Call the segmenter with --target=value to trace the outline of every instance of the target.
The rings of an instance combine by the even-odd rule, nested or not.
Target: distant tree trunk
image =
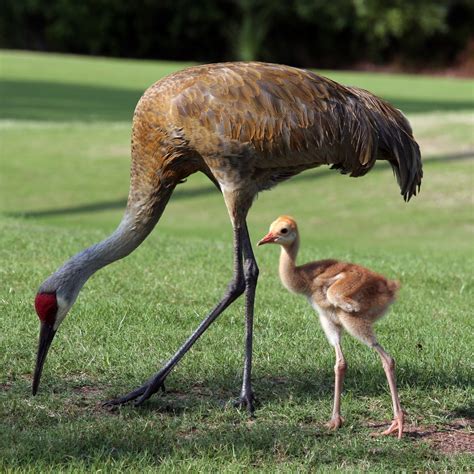
[[[238,0],[237,3],[241,13],[241,19],[240,23],[237,27],[237,31],[235,37],[235,54],[238,59],[244,61],[252,61],[260,58],[262,50],[268,32],[271,25],[272,17],[278,8],[278,1],[273,0],[269,1],[262,0],[258,1],[252,0]]]

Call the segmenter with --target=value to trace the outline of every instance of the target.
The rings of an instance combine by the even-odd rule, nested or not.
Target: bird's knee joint
[[[246,259],[244,262],[243,266],[246,286],[253,284],[256,284],[258,277],[259,273],[259,269],[254,259]]]
[[[384,358],[383,363],[384,367],[390,370],[390,371],[394,371],[395,367],[395,361],[391,356],[387,356],[389,357]]]
[[[228,290],[229,293],[236,296],[239,296],[244,293],[246,286],[245,280],[242,278],[238,278],[237,280],[233,280],[229,285]]]
[[[347,368],[347,364],[344,359],[339,361],[337,361],[335,366],[334,367],[335,372],[338,373],[345,373],[345,372]]]

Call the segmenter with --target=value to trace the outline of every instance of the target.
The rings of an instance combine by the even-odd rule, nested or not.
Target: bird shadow
[[[254,389],[259,400],[255,419],[249,419],[245,410],[236,410],[231,403],[238,393],[241,371],[235,368],[217,371],[210,376],[200,378],[194,373],[188,375],[180,371],[167,380],[167,391],[156,394],[140,407],[129,405],[110,411],[102,407],[102,400],[130,383],[128,377],[111,384],[102,385],[100,380],[71,388],[71,381],[63,380],[49,385],[47,389],[63,399],[65,413],[61,415],[61,408],[54,408],[55,416],[43,416],[40,422],[34,417],[21,418],[7,428],[15,440],[15,450],[5,452],[4,463],[22,467],[46,462],[51,468],[72,460],[87,468],[98,462],[132,462],[147,453],[155,467],[169,460],[211,456],[219,445],[220,455],[224,455],[230,449],[234,456],[245,458],[249,454],[268,453],[269,463],[281,455],[281,447],[294,458],[304,459],[309,449],[317,451],[319,465],[333,465],[336,453],[330,452],[335,440],[350,450],[351,456],[376,462],[390,461],[392,466],[403,466],[405,453],[419,449],[417,443],[428,438],[439,430],[432,426],[407,425],[407,436],[401,441],[403,449],[394,450],[390,442],[370,438],[369,433],[386,424],[379,423],[348,423],[337,433],[327,430],[322,419],[310,407],[323,401],[331,403],[334,373],[331,367],[285,368],[261,374],[256,366],[254,381]],[[398,374],[398,385],[401,390],[415,386],[422,391],[430,392],[434,388],[469,387],[472,382],[466,373],[438,370],[434,373],[410,365],[400,364]],[[390,399],[382,367],[349,366],[345,381],[344,394],[350,392],[352,398],[385,395],[386,407],[390,406]],[[468,405],[456,407],[450,414],[445,428],[451,430],[464,430],[466,425],[455,425],[456,419],[462,416],[467,419],[472,415],[472,407]],[[6,386],[7,391],[23,392],[28,381],[24,380],[20,387]],[[353,445],[351,441],[355,435],[366,441]],[[64,403],[64,392],[73,393]],[[68,415],[67,422],[57,421]],[[410,406],[403,406],[410,414]],[[91,424],[95,429],[84,429]],[[30,408],[36,405],[28,402]]]
[[[146,413],[161,412],[175,415],[204,406],[220,409],[230,406],[237,396],[240,383],[240,367],[233,371],[216,371],[215,375],[198,381],[184,378],[178,374],[172,374],[166,385],[167,390],[154,395],[137,409],[137,413]],[[328,367],[311,367],[295,369],[291,367],[265,374],[259,374],[257,370],[253,378],[253,387],[256,393],[259,408],[283,406],[289,403],[293,405],[302,405],[313,402],[327,401],[332,399],[334,387],[334,373],[332,366]],[[431,391],[435,388],[440,390],[457,387],[464,390],[473,386],[470,375],[462,371],[431,370],[408,364],[401,364],[397,371],[397,384],[400,390],[416,386],[418,391]],[[386,394],[387,403],[391,402],[387,387],[387,380],[381,365],[375,364],[369,367],[365,366],[349,365],[344,381],[344,393],[349,393],[356,398],[375,397]],[[467,405],[458,409],[453,415],[472,418],[472,406]],[[117,388],[108,386],[107,396],[114,397],[124,394],[117,392]]]
[[[335,441],[350,450],[350,457],[403,466],[407,452],[416,451],[419,443],[437,431],[435,427],[416,427],[407,429],[407,436],[401,441],[392,440],[403,447],[394,451],[392,443],[370,438],[369,433],[383,424],[372,423],[350,424],[337,433],[327,430],[324,426],[324,420],[316,420],[311,413],[297,411],[288,419],[287,404],[296,407],[314,401],[329,400],[332,395],[333,374],[331,368],[311,371],[292,370],[288,368],[272,375],[255,376],[254,387],[260,400],[255,419],[249,419],[245,411],[236,411],[229,402],[238,386],[239,377],[229,370],[198,382],[170,380],[169,391],[154,396],[142,406],[137,408],[127,406],[112,412],[102,408],[97,398],[105,393],[97,389],[80,408],[81,413],[92,405],[89,418],[83,413],[76,419],[70,419],[64,424],[53,418],[42,420],[41,426],[27,428],[18,422],[12,428],[16,444],[14,460],[6,456],[4,462],[10,462],[17,467],[26,467],[38,463],[46,463],[51,467],[74,461],[87,468],[98,462],[132,462],[146,453],[152,465],[157,466],[170,460],[212,456],[218,446],[222,457],[230,450],[239,460],[267,452],[267,460],[272,463],[285,453],[294,459],[304,459],[309,449],[316,452],[318,465],[333,465],[335,456],[342,456],[341,452],[335,453],[331,448]],[[413,368],[403,374],[399,383],[401,387],[415,383],[422,389],[429,389],[433,386],[460,386],[467,382],[466,377],[440,371],[434,380],[422,370]],[[346,388],[356,395],[383,394],[385,381],[381,370],[367,369],[362,385],[348,372]],[[41,430],[41,449],[36,449],[35,429]],[[95,429],[83,429],[85,417],[95,425]],[[355,435],[367,441],[354,444],[350,441]],[[75,394],[91,395],[89,389]],[[54,433],[54,438],[45,436],[48,432]],[[387,393],[387,406],[391,402]],[[115,389],[109,385],[106,391]],[[198,412],[194,418],[190,412]]]

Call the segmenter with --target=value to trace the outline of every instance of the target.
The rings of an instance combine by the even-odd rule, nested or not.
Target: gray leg
[[[251,384],[252,353],[253,339],[253,329],[254,307],[256,289],[259,271],[252,248],[247,226],[245,223],[243,231],[242,242],[244,260],[243,267],[245,281],[246,313],[245,360],[244,358],[243,380],[240,398],[235,402],[235,406],[242,407],[246,406],[250,416],[254,411],[254,405],[255,399]]]
[[[154,377],[133,391],[119,398],[108,401],[104,405],[110,407],[120,405],[136,399],[135,405],[141,404],[161,388],[164,389],[164,381],[174,367],[198,339],[226,308],[242,295],[246,287],[246,279],[244,276],[242,261],[242,246],[243,236],[249,234],[241,228],[236,227],[234,230],[234,275],[224,296],[218,304],[202,322],[192,335],[185,342],[174,355]]]

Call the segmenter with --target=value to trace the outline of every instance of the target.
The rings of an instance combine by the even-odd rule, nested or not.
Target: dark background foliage
[[[453,65],[472,44],[472,25],[474,21],[474,0],[193,0],[35,0],[2,0],[0,22],[0,47],[124,57],[208,61],[257,59],[306,66],[331,67],[349,67],[363,63],[380,64],[393,63],[433,67]]]

